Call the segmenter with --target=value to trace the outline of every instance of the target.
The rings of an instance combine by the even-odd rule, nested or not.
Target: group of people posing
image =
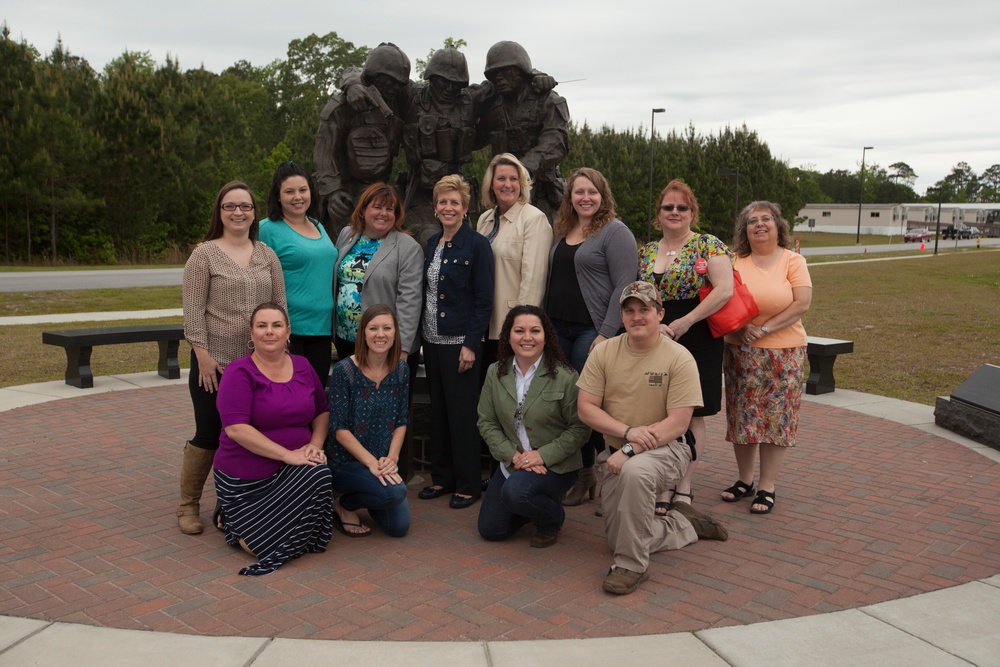
[[[208,232],[185,266],[183,295],[186,336],[192,349],[189,383],[197,431],[185,446],[177,516],[182,533],[201,533],[201,492],[213,467],[218,503],[212,520],[230,545],[241,547],[257,560],[240,574],[262,575],[305,553],[324,551],[335,528],[350,538],[372,534],[360,511],[389,536],[402,537],[410,530],[410,511],[399,459],[409,421],[410,381],[422,351],[430,401],[430,483],[416,494],[424,501],[448,495],[448,506],[460,510],[481,502],[477,529],[485,540],[504,540],[531,522],[533,548],[556,544],[568,505],[578,505],[598,495],[614,562],[602,585],[608,593],[629,594],[649,577],[649,554],[706,539],[728,539],[725,527],[693,506],[692,476],[706,441],[705,418],[721,411],[724,374],[728,439],[733,445],[739,477],[720,497],[730,503],[749,497],[751,513],[766,514],[775,506],[777,478],[784,454],[795,442],[806,338],[800,319],[810,304],[811,284],[804,260],[790,250],[790,229],[775,203],[754,201],[738,216],[733,251],[713,235],[697,233],[698,203],[688,186],[675,179],[662,190],[655,215],[663,237],[641,247],[617,214],[608,182],[599,171],[581,167],[570,176],[554,224],[530,203],[532,183],[527,169],[510,153],[495,155],[484,176],[483,213],[474,229],[468,219],[470,188],[459,175],[444,176],[433,188],[434,214],[441,229],[422,246],[403,229],[404,207],[393,187],[378,182],[365,189],[335,244],[317,219],[318,196],[308,172],[290,161],[279,166],[267,198],[267,218],[258,222],[257,203],[246,184],[230,182],[217,195]],[[706,320],[732,297],[734,266],[755,298],[761,312],[749,325],[722,338],[713,337]],[[484,483],[481,441],[495,459],[492,475]]]

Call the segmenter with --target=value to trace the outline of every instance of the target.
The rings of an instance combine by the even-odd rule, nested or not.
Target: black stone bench
[[[178,360],[179,343],[184,337],[183,324],[151,324],[146,325],[125,326],[42,332],[42,343],[65,348],[67,357],[65,380],[67,384],[81,388],[92,388],[94,384],[90,361],[93,346],[145,342],[158,342],[159,349],[158,374],[167,379],[177,379],[181,376]]]
[[[839,354],[848,354],[854,352],[854,342],[852,341],[808,336],[807,353],[810,371],[806,384],[806,393],[812,395],[829,393],[835,391],[835,380],[833,370],[835,360]]]

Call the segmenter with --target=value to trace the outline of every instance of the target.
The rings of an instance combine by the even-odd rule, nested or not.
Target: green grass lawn
[[[824,265],[809,257],[814,289],[812,308],[803,319],[809,335],[855,340],[855,353],[838,358],[836,368],[837,386],[932,405],[936,396],[948,394],[984,363],[1000,364],[1000,250],[969,250],[922,258]],[[52,313],[180,308],[180,286],[17,294],[0,294],[0,316]],[[5,327],[9,349],[19,352],[0,357],[0,387],[62,379],[66,364],[63,349],[41,344],[42,330],[95,327],[106,323],[79,323]],[[96,376],[156,369],[156,343],[97,347],[91,362]],[[188,365],[188,348],[182,343],[181,366]],[[827,256],[832,263],[857,256]],[[141,322],[179,322],[179,317]]]

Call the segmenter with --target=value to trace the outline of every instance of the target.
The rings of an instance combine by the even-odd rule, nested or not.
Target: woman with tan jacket
[[[547,274],[548,256],[553,236],[552,229],[544,213],[530,204],[531,180],[527,170],[513,154],[503,153],[495,156],[485,172],[482,202],[487,209],[477,222],[477,230],[490,241],[494,256],[495,269],[493,309],[484,350],[483,369],[495,361],[502,324],[511,308],[517,305],[542,305]]]

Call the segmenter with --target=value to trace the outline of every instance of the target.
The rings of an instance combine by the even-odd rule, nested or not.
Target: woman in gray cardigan
[[[617,296],[634,278],[639,264],[635,237],[625,224],[616,218],[615,202],[606,178],[598,171],[590,168],[579,168],[570,175],[554,228],[556,242],[550,250],[546,310],[555,327],[562,350],[577,372],[581,371],[591,350],[598,344],[618,334],[622,324]],[[580,505],[588,495],[594,499],[597,479],[593,468],[597,449],[602,445],[602,437],[596,433],[582,449],[583,464],[578,481],[563,499],[563,505]]]

